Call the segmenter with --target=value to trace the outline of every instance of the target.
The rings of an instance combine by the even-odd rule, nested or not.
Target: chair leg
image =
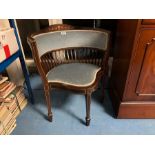
[[[102,87],[101,92],[102,90],[101,102],[105,101],[104,100],[105,94],[105,87],[106,83],[105,85],[106,80],[106,76],[103,76],[102,79]]]
[[[46,101],[47,106],[48,110],[48,119],[51,123],[53,119],[53,117],[51,109],[51,102],[50,95],[50,91],[49,87],[45,86],[44,88]]]
[[[106,80],[107,76],[108,78],[108,73],[109,67],[106,67],[105,73],[102,77],[102,89],[103,87],[102,92],[102,97],[101,101],[103,102],[104,100],[105,94]]]
[[[91,97],[91,93],[86,93],[85,97],[86,99],[86,119],[85,117],[86,121],[86,126],[89,126],[90,124],[90,119],[91,121],[90,116],[90,111]]]

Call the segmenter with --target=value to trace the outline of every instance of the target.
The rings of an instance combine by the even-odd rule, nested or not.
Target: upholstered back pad
[[[63,31],[59,31],[44,33],[33,36],[36,42],[40,58],[44,53],[45,53],[52,50],[55,50],[63,48],[82,47],[99,48],[97,49],[105,50],[107,49],[108,39],[108,33],[96,30],[61,30]]]

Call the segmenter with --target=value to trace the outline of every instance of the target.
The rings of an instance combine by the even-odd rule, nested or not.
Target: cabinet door
[[[155,40],[154,42],[155,34],[155,29],[153,28],[149,29],[141,29],[139,32],[138,38],[137,38],[134,50],[133,49],[132,59],[130,65],[126,88],[123,100],[126,101],[134,101],[132,100],[139,101],[154,101],[155,99]]]
[[[146,46],[144,56],[141,67],[141,69],[138,82],[136,92],[139,95],[155,95],[155,39],[153,38],[151,42],[147,43]]]

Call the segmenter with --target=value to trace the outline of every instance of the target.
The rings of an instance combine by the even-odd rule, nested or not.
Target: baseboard
[[[151,102],[147,101],[146,102],[142,101],[138,101],[134,102],[121,102],[118,113],[117,118],[126,119],[134,118],[137,119],[137,118],[141,119],[145,119],[149,118],[147,119],[155,118],[155,102]]]
[[[110,98],[112,102],[113,108],[115,113],[115,117],[121,119],[148,119],[155,118],[155,100],[154,102],[150,101],[132,101],[124,102],[119,98],[118,93],[114,90],[116,89],[109,89]]]

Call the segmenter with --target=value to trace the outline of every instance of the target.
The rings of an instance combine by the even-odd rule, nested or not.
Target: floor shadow
[[[94,92],[93,91],[92,98],[94,101],[95,99],[95,103],[99,104],[107,114],[113,117],[115,117],[114,114],[111,102],[109,96],[107,89],[105,90],[104,90],[104,94],[103,94],[103,90],[104,89],[100,88],[98,89]]]
[[[64,109],[62,110],[71,116],[79,121],[80,123],[85,125],[85,121],[77,116],[75,115],[76,114],[67,109]]]
[[[33,105],[31,104],[30,106],[32,109],[33,110],[45,118],[47,118],[47,115],[44,113],[43,112],[40,108],[36,107],[34,103]]]
[[[78,120],[80,123],[85,124],[85,121],[81,119],[72,112],[66,108],[64,107],[67,107],[69,103],[68,99],[72,94],[73,96],[73,93],[69,91],[63,90],[56,90],[56,89],[51,92],[51,96],[52,108],[58,108],[60,109],[67,114],[68,114]],[[37,90],[33,91],[34,93],[35,103],[30,105],[30,106],[33,110],[41,115],[47,120],[48,120],[47,114],[45,114],[41,107],[42,106],[46,106],[46,102],[44,94],[44,91],[43,90],[35,91]]]
[[[45,118],[47,119],[47,114],[45,114],[43,110],[40,107],[40,105],[42,106],[46,106],[46,103],[43,88],[42,82],[40,77],[36,74],[35,74],[31,76],[31,83],[33,91],[35,101],[34,105],[31,105],[31,108],[35,111],[41,115]],[[74,93],[72,92],[67,90],[55,89],[51,91],[51,98],[52,106],[53,108],[57,108],[61,109],[68,114],[75,118],[83,124],[85,123],[85,122],[73,113],[67,109],[65,108],[69,103],[69,97]],[[99,104],[107,114],[113,117],[114,117],[113,109],[107,91],[105,91],[105,95],[104,100],[103,102],[102,93],[102,82],[101,84],[100,82],[99,87],[95,92],[93,92],[92,96],[92,100],[96,101],[95,102],[95,104]],[[39,107],[38,104],[40,104]]]
[[[85,124],[85,121],[77,116],[72,112],[66,108],[64,107],[67,107],[69,103],[70,104],[69,100],[68,100],[70,96],[74,94],[74,93],[69,91],[63,90],[58,90],[56,89],[51,92],[51,96],[52,108],[56,108],[60,109],[66,113],[67,114],[73,117],[79,121],[80,123]],[[105,94],[104,101],[102,99],[102,89],[98,89],[97,91],[93,92],[92,96],[92,100],[96,101],[93,103],[95,104],[99,104],[104,111],[105,112],[109,115],[113,117],[114,117],[114,114],[110,99],[109,98],[107,90],[105,90]],[[40,109],[40,105],[42,106],[46,106],[45,96],[44,95],[44,91],[42,90],[40,90],[36,92],[38,93],[34,93],[35,103],[34,105],[31,105],[31,108],[36,112],[43,116],[46,119],[48,119],[47,116],[42,109],[41,107]],[[39,106],[36,104],[40,104]]]
[[[47,114],[45,114],[44,110],[40,107],[42,106],[46,106],[46,102],[44,94],[43,86],[42,81],[39,75],[37,74],[32,74],[30,78],[31,86],[33,90],[34,98],[34,104],[30,104],[30,108],[31,108],[36,112],[38,113],[46,119],[48,120]],[[75,114],[68,110],[65,110],[68,108],[64,108],[68,105],[66,104],[69,104],[68,99],[70,96],[72,92],[65,90],[61,90],[55,89],[51,91],[51,98],[52,108],[57,108],[61,109],[66,113],[70,115],[75,118],[83,124],[85,123],[84,121],[75,115]],[[28,92],[25,84],[25,92],[26,96],[28,96]]]
[[[67,108],[65,108],[69,106],[67,105],[70,104],[69,97],[73,96],[71,95],[75,95],[77,94],[71,91],[65,90],[63,90],[55,89],[52,94],[53,100],[53,106],[54,108],[58,108],[62,110],[64,112],[72,117],[73,117],[79,121],[80,123],[85,124],[85,121],[77,116],[76,114],[71,111]]]

